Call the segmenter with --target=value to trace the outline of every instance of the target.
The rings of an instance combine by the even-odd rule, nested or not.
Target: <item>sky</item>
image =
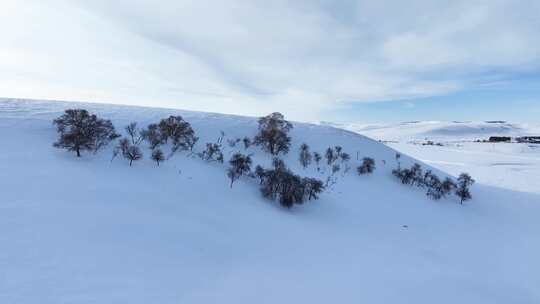
[[[419,120],[504,120],[532,122],[540,119],[540,0],[471,0],[463,1],[421,0],[399,1],[262,0],[194,1],[172,0],[0,0],[0,97],[83,101],[152,106],[257,116],[278,110],[294,121],[389,122]]]

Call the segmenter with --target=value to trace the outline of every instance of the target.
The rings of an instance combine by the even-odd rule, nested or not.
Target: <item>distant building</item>
[[[529,143],[540,144],[540,136],[524,136],[520,137],[517,137],[516,140],[517,142],[524,143]]]
[[[489,142],[509,142],[511,141],[511,137],[499,136],[492,136],[490,137],[489,138]]]

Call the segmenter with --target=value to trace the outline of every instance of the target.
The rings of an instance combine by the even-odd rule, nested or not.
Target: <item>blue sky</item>
[[[283,112],[290,119],[307,121],[328,120],[339,122],[380,122],[410,120],[470,120],[503,119],[518,121],[534,121],[538,117],[540,66],[540,0],[454,0],[369,1],[365,0],[282,0],[266,1],[152,0],[2,0],[0,7],[0,97],[72,100],[151,106],[258,116],[275,111]]]
[[[514,79],[509,79],[503,82],[489,85],[482,85],[439,96],[381,102],[358,103],[350,102],[345,102],[334,110],[328,113],[329,121],[350,122],[396,122],[422,120],[440,120],[449,121],[453,120],[466,121],[503,120],[518,122],[540,122],[540,75],[528,75],[514,75]]]

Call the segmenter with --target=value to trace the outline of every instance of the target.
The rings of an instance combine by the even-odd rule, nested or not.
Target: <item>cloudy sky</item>
[[[540,1],[536,0],[458,0],[364,1],[342,0],[283,1],[233,0],[223,1],[137,0],[0,0],[0,96],[11,97],[71,100],[132,104],[251,115],[258,115],[277,110],[296,120],[318,120],[379,122],[421,119],[503,119],[531,121],[540,119]]]

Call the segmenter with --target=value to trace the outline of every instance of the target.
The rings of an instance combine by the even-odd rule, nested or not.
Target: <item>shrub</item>
[[[259,178],[260,184],[262,185],[264,181],[266,172],[264,168],[262,166],[258,165],[257,165],[254,173],[255,177]]]
[[[431,171],[426,172],[426,177],[422,175],[422,170],[420,165],[415,163],[410,169],[402,169],[398,168],[393,170],[392,173],[395,176],[400,179],[403,184],[412,185],[423,186],[425,182],[425,179],[431,175]]]
[[[340,171],[341,169],[340,165],[338,164],[334,164],[332,167],[332,175]]]
[[[457,188],[455,193],[460,199],[460,203],[463,204],[463,202],[471,199],[472,197],[469,187],[476,182],[472,179],[470,175],[466,173],[461,173],[459,177],[458,178]]]
[[[234,181],[238,179],[244,175],[248,175],[251,171],[251,167],[252,161],[250,155],[244,155],[240,153],[235,153],[229,161],[230,167],[227,174],[231,181],[230,187],[232,188]]]
[[[257,175],[261,176],[261,194],[265,197],[272,200],[278,199],[281,205],[290,209],[295,204],[303,204],[307,198],[309,200],[318,198],[318,194],[322,192],[324,188],[322,181],[316,179],[304,178],[304,179],[290,171],[280,159],[274,159],[272,169],[264,170]]]
[[[244,137],[242,141],[243,141],[244,147],[245,151],[246,150],[250,147],[252,143],[250,138],[248,137]]]
[[[396,169],[392,171],[393,174],[401,180],[402,184],[412,185],[414,181],[414,173],[409,169]]]
[[[403,184],[414,185],[421,187],[426,188],[426,194],[430,199],[438,200],[445,197],[454,190],[457,186],[451,179],[447,177],[441,182],[440,178],[434,174],[431,170],[427,170],[424,174],[420,165],[416,163],[409,169],[402,169],[398,168],[393,170],[392,174],[399,178]],[[467,191],[464,191],[465,195]]]
[[[435,200],[439,200],[443,195],[442,184],[440,180],[436,175],[432,174],[431,174],[427,176],[429,177],[424,181],[424,183],[427,189],[426,195],[431,198]]]
[[[208,162],[216,161],[220,163],[223,163],[224,159],[223,153],[222,153],[220,145],[215,143],[206,143],[206,148],[203,152],[199,153],[199,157],[204,160]]]
[[[335,160],[337,159],[337,155],[335,154],[333,149],[330,147],[326,150],[325,154],[325,158],[328,166],[332,165]]]
[[[371,174],[375,169],[375,163],[374,159],[367,157],[365,157],[362,163],[357,169],[359,175],[367,174]]]
[[[425,178],[421,165],[417,163],[416,163],[411,167],[410,172],[410,177],[412,178],[411,183],[414,184],[419,187],[423,187],[425,183]]]
[[[442,190],[443,197],[445,197],[454,190],[457,186],[455,182],[453,181],[448,177],[446,177],[441,186]]]
[[[317,152],[314,152],[313,157],[316,163],[317,167],[317,171],[320,171],[320,161],[322,160],[322,156]]]
[[[343,148],[340,146],[335,146],[334,148],[330,147],[326,149],[325,153],[325,157],[327,165],[330,166],[334,164],[338,159],[342,159],[341,160],[342,163],[346,162],[350,160],[350,156],[347,152],[343,152]]]
[[[56,125],[59,136],[59,140],[52,145],[55,147],[77,152],[77,157],[81,157],[81,151],[91,151],[96,152],[120,136],[115,131],[114,127],[110,120],[101,119],[94,115],[83,109],[68,109],[59,117],[52,122]]]
[[[307,144],[303,143],[300,148],[299,160],[301,164],[304,168],[307,168],[311,162],[312,160],[312,155],[309,150],[309,146]]]
[[[351,158],[349,154],[345,152],[341,152],[343,153],[340,153],[339,158],[340,158],[342,163],[348,162],[350,159]]]
[[[161,162],[165,160],[164,154],[161,149],[157,148],[152,151],[151,159],[152,158],[157,164],[157,166],[159,166]]]
[[[431,170],[427,170],[424,174],[422,178],[422,186],[427,186],[427,183],[428,185],[430,179],[433,174]]]
[[[305,188],[305,192],[308,200],[315,199],[315,200],[319,198],[319,194],[324,190],[324,187],[323,182],[317,179],[313,178],[305,178],[304,177],[303,182]]]
[[[143,155],[139,147],[130,143],[130,140],[127,138],[122,138],[119,143],[119,148],[122,153],[122,156],[130,161],[129,164],[131,167],[134,160],[135,161],[142,159]]]

